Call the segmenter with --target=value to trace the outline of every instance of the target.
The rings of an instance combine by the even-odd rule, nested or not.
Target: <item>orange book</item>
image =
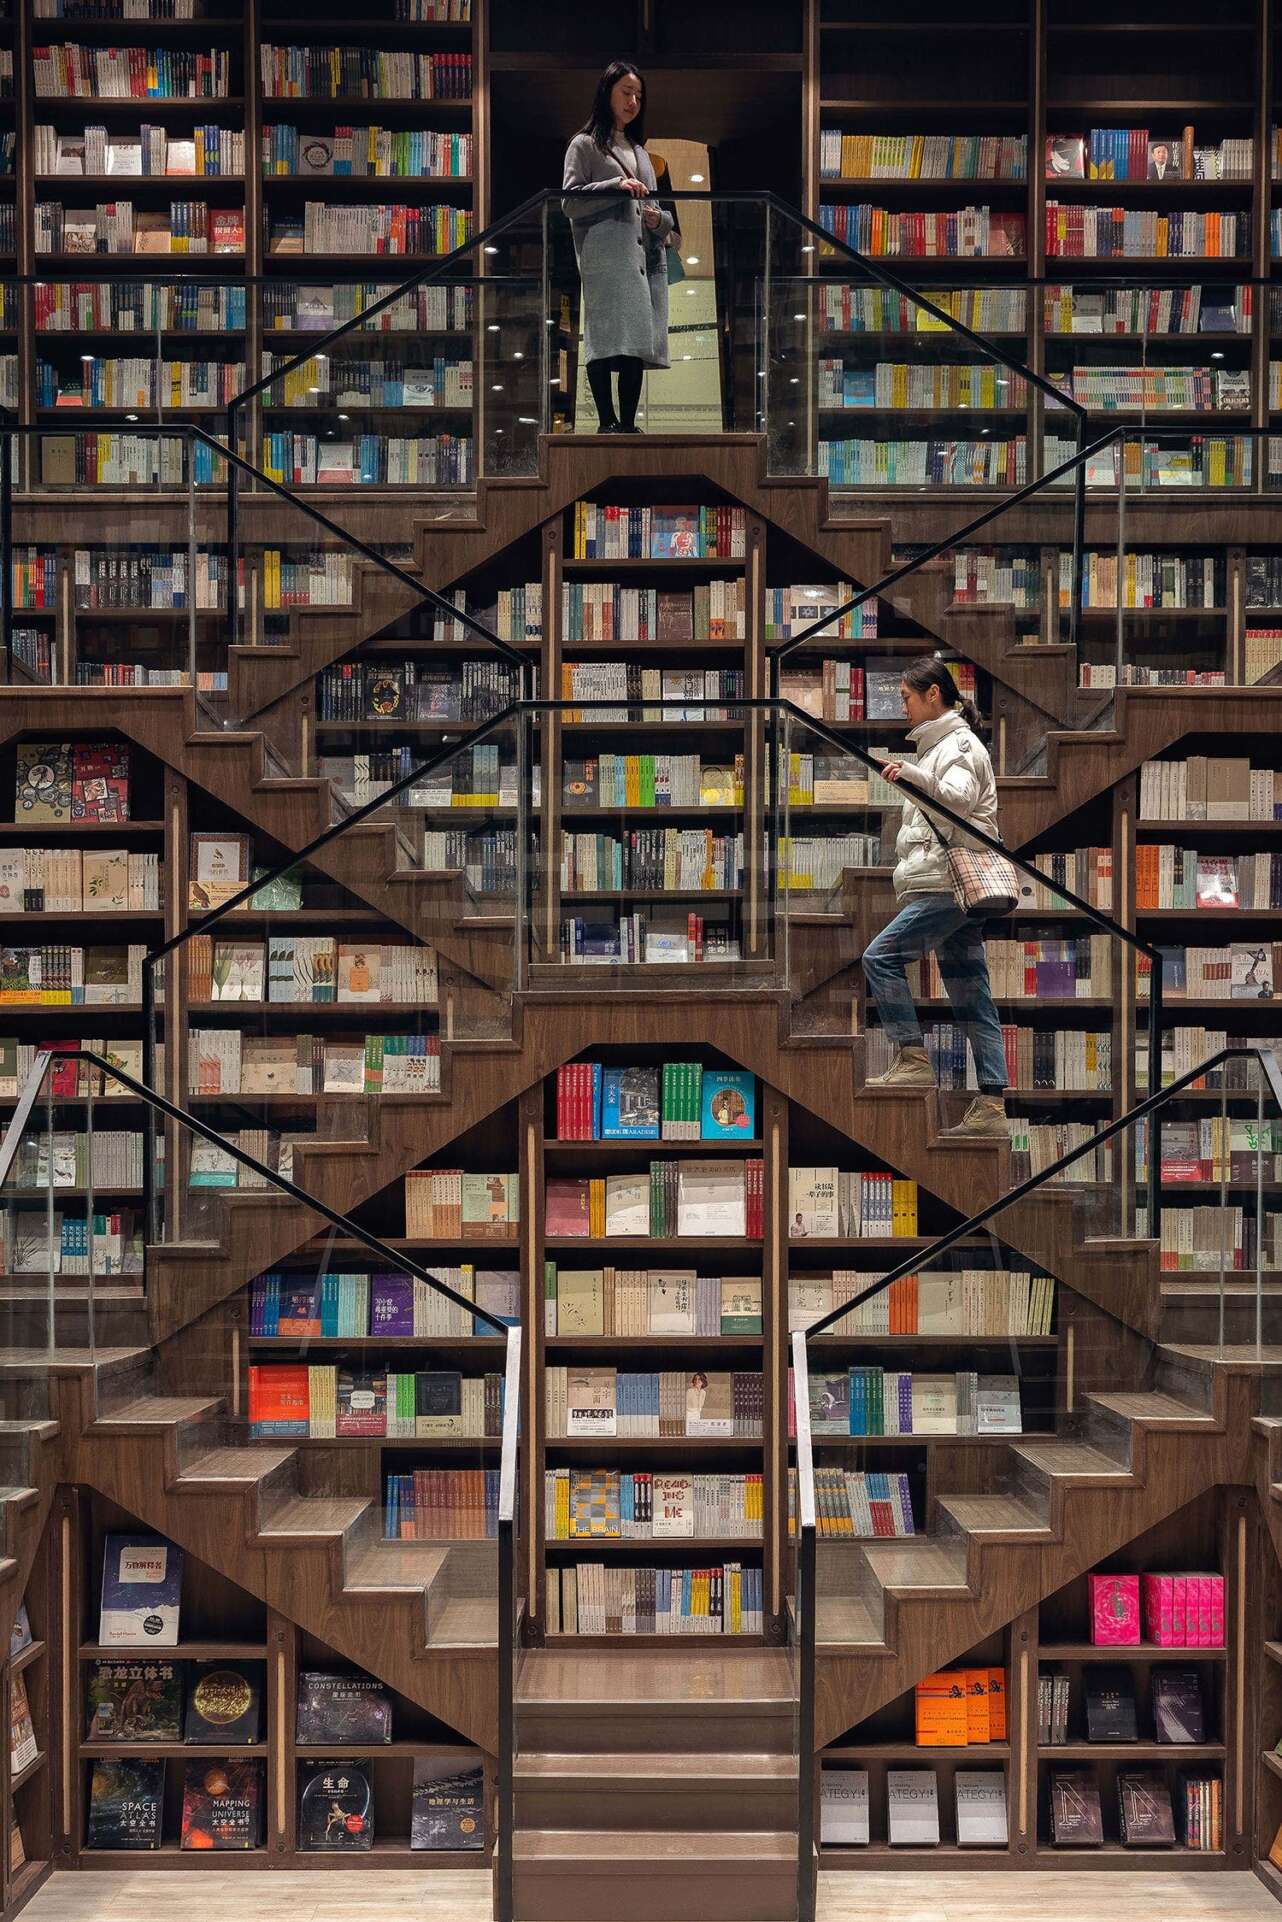
[[[967,1711],[967,1740],[970,1745],[986,1744],[992,1739],[990,1717],[987,1669],[967,1669],[962,1672],[964,1676]]]
[[[273,1364],[264,1366],[251,1365],[248,1372],[248,1414],[251,1425],[259,1436],[307,1435],[309,1423],[309,1371],[307,1365],[287,1365]]]
[[[991,1667],[986,1670],[988,1698],[989,1740],[994,1741],[1006,1741],[1008,1732],[1006,1706],[1006,1673],[1003,1667]]]
[[[941,1671],[923,1678],[915,1687],[916,1745],[938,1747],[967,1746],[969,1737],[969,1718],[965,1684],[965,1671]]]

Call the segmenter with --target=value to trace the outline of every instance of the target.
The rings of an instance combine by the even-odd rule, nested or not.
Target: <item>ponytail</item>
[[[904,669],[901,677],[916,693],[925,694],[933,686],[939,689],[942,704],[945,708],[958,711],[971,729],[977,731],[981,724],[978,709],[972,701],[962,696],[948,666],[936,656],[927,654],[917,658]]]

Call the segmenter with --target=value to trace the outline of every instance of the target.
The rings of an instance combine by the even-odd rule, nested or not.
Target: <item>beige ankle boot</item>
[[[926,1050],[923,1046],[909,1046],[899,1050],[890,1068],[883,1074],[870,1078],[869,1086],[935,1087],[935,1079]]]
[[[961,1136],[1009,1139],[1010,1127],[1002,1097],[980,1094],[972,1101],[960,1123],[941,1131],[944,1136]]]

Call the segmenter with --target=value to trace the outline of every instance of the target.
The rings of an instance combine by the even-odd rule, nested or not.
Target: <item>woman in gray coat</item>
[[[584,347],[588,379],[602,432],[634,433],[644,368],[668,367],[668,292],[666,245],[674,224],[672,215],[656,204],[656,177],[645,147],[645,83],[637,69],[625,61],[613,61],[598,82],[589,121],[568,145],[564,167],[565,210],[572,224],[584,299]],[[610,377],[615,370],[619,378],[619,407],[616,415]]]

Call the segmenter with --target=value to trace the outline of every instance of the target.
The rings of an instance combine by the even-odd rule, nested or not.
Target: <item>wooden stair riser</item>
[[[543,1701],[516,1703],[517,1752],[580,1754],[610,1754],[625,1746],[628,1751],[671,1755],[678,1766],[681,1753],[750,1753],[787,1755],[795,1752],[795,1709],[793,1703],[741,1703],[722,1699],[697,1702],[662,1700],[651,1703]]]
[[[780,1922],[796,1914],[796,1865],[782,1862],[772,1868],[710,1856],[705,1861],[687,1860],[676,1870],[665,1874],[651,1861],[640,1876],[635,1862],[568,1865],[518,1863],[514,1864],[514,1912],[517,1922],[565,1922],[566,1916],[610,1917],[612,1922],[654,1922],[659,1915],[667,1922]]]
[[[666,1783],[643,1778],[621,1781],[613,1774],[599,1774],[589,1783],[586,1779],[562,1786],[543,1780],[523,1780],[519,1754],[516,1762],[515,1824],[517,1828],[578,1830],[586,1826],[611,1830],[781,1830],[795,1827],[797,1816],[797,1782],[762,1782],[734,1773],[710,1781],[703,1773],[684,1775],[678,1762]]]
[[[1193,1297],[1163,1296],[1161,1334],[1163,1342],[1214,1345],[1221,1339],[1220,1307],[1215,1297],[1213,1278],[1208,1278],[1207,1290]],[[1223,1340],[1229,1347],[1254,1343],[1257,1332],[1256,1305],[1253,1294],[1226,1295],[1223,1316]],[[1260,1328],[1264,1346],[1282,1345],[1282,1296],[1266,1295],[1263,1300]]]
[[[67,1296],[55,1297],[54,1338],[56,1348],[80,1350],[89,1347],[91,1327],[95,1345],[106,1347],[131,1347],[145,1344],[150,1329],[146,1300],[140,1295],[129,1301],[97,1300],[91,1321],[87,1300]],[[47,1344],[49,1323],[47,1305],[33,1301],[8,1303],[6,1345],[15,1349],[30,1349],[34,1359]]]

